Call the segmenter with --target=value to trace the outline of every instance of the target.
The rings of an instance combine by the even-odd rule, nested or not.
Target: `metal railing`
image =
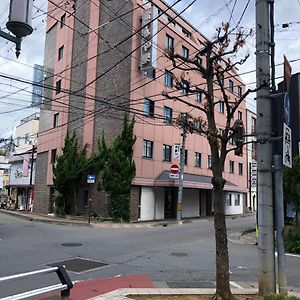
[[[66,271],[64,265],[35,271],[33,271],[10,276],[0,277],[0,284],[3,282],[23,278],[30,276],[38,275],[43,274],[56,273],[61,282],[60,284],[57,284],[40,288],[26,292],[23,292],[15,295],[7,296],[9,297],[0,298],[0,300],[13,300],[24,299],[45,294],[50,292],[57,291],[61,291],[61,299],[65,300],[69,299],[70,293],[71,288],[72,290],[73,284],[68,275]]]

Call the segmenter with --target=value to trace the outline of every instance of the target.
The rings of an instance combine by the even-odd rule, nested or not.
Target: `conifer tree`
[[[118,135],[110,147],[107,147],[104,137],[98,143],[99,154],[98,163],[99,170],[102,170],[102,180],[98,186],[98,190],[104,190],[110,194],[110,214],[113,220],[117,221],[121,220],[128,221],[130,217],[130,191],[132,179],[134,178],[136,169],[133,157],[133,148],[136,138],[133,133],[134,123],[135,123],[134,118],[130,123],[128,120],[128,116],[125,114],[122,132]]]
[[[68,131],[65,138],[65,142],[62,154],[57,157],[56,163],[53,167],[53,182],[55,190],[60,193],[62,197],[63,203],[61,203],[63,209],[66,214],[70,213],[77,214],[77,192],[76,187],[80,180],[82,176],[86,171],[88,166],[88,161],[86,157],[86,145],[80,150],[78,146],[78,142],[75,131],[71,136]]]

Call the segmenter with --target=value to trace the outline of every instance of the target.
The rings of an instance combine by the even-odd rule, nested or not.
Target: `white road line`
[[[237,288],[239,289],[243,289],[245,288],[233,281],[230,281],[230,285],[232,285],[232,286]]]

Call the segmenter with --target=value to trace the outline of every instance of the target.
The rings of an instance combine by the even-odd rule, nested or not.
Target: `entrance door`
[[[167,187],[165,188],[164,199],[164,219],[172,219],[176,218],[176,208],[178,192],[178,189],[173,187]]]

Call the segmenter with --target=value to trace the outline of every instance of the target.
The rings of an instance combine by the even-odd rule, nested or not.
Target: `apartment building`
[[[181,129],[174,125],[176,117],[183,112],[188,112],[195,117],[201,116],[201,112],[184,103],[166,98],[163,93],[178,95],[190,103],[202,106],[205,102],[204,96],[200,92],[190,94],[184,89],[177,91],[174,78],[183,76],[182,72],[173,68],[171,61],[165,56],[167,48],[206,65],[205,58],[196,55],[205,37],[176,11],[161,0],[145,1],[141,0],[96,2],[83,0],[69,1],[62,5],[59,0],[49,2],[44,66],[46,76],[45,83],[46,87],[40,115],[40,128],[37,151],[37,171],[35,185],[36,196],[34,206],[34,212],[47,213],[53,210],[53,166],[56,156],[61,153],[67,131],[76,131],[81,145],[87,144],[88,156],[97,150],[97,140],[104,134],[107,141],[111,142],[122,129],[124,111],[129,111],[136,121],[134,131],[137,138],[134,148],[134,158],[136,165],[136,175],[132,182],[131,195],[131,220],[146,220],[175,218],[178,186],[178,180],[170,178],[170,165],[179,163],[178,150],[182,141]],[[205,137],[196,133],[187,135],[183,199],[183,218],[205,216],[212,213],[211,155],[208,143]],[[227,214],[239,214],[244,212],[247,192],[247,154],[237,155],[232,150],[228,155],[224,170]],[[83,179],[78,192],[78,206],[81,213],[86,212],[87,196],[92,196],[91,211],[104,217],[108,213],[109,196],[102,192],[98,192],[95,185],[89,184]],[[237,73],[224,79],[224,84],[228,89],[228,94],[232,100],[241,96],[245,88]],[[204,84],[204,80],[197,71],[189,71],[184,74],[183,82],[198,87]],[[225,113],[224,102],[220,101],[216,108],[216,118],[220,131],[224,125]],[[243,101],[233,119],[246,120],[246,106]],[[216,101],[223,99],[220,91],[216,88]]]

